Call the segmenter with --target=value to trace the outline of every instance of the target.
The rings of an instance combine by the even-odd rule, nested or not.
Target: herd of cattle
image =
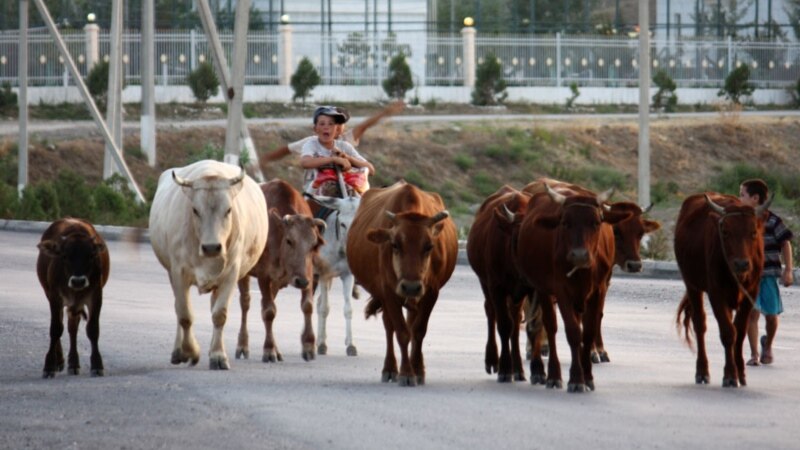
[[[222,336],[230,300],[238,286],[242,316],[235,357],[250,357],[246,316],[250,306],[249,280],[256,277],[262,297],[261,315],[266,331],[262,359],[265,363],[283,360],[271,328],[276,315],[275,296],[288,284],[302,291],[301,308],[305,319],[301,339],[303,359],[310,360],[327,351],[325,332],[329,291],[333,278],[340,277],[344,285],[347,355],[357,355],[350,327],[355,282],[369,293],[366,316],[382,313],[387,345],[381,380],[409,387],[425,383],[423,340],[439,293],[454,271],[458,250],[457,231],[440,196],[401,181],[389,187],[372,189],[359,198],[304,197],[287,183],[277,180],[258,185],[238,167],[208,160],[162,173],[152,205],[149,224],[151,243],[157,259],[167,271],[175,299],[177,326],[171,362],[197,364],[201,352],[193,331],[193,313],[188,291],[193,284],[202,293],[211,293],[213,333],[209,351],[210,369],[230,368]],[[647,211],[632,202],[610,202],[611,191],[598,194],[577,185],[541,178],[518,190],[506,185],[487,198],[477,212],[467,240],[467,257],[482,286],[488,330],[485,358],[486,373],[497,372],[498,381],[525,380],[518,335],[523,321],[531,344],[531,383],[562,388],[562,379],[556,344],[556,306],[560,312],[571,353],[568,392],[595,390],[592,363],[609,360],[601,335],[603,308],[614,264],[631,273],[642,269],[638,248],[643,236],[661,226],[643,217]],[[718,323],[725,356],[723,387],[746,385],[743,351],[746,324],[763,266],[762,214],[769,204],[756,208],[745,206],[735,197],[708,192],[688,197],[682,206],[675,229],[675,255],[687,289],[676,318],[690,343],[690,322],[698,342],[696,383],[710,382],[704,339],[706,320],[702,298],[706,292]],[[69,338],[68,373],[80,373],[76,342],[79,321],[83,316],[91,346],[91,375],[105,374],[98,343],[102,290],[109,276],[109,254],[104,241],[89,222],[66,217],[53,223],[42,236],[36,270],[51,307],[50,343],[42,375],[50,378],[65,367],[60,340],[63,330],[63,311],[67,310]],[[314,288],[321,290],[317,303],[319,337],[315,337],[312,322]],[[550,349],[546,371],[541,350],[546,337]],[[332,210],[323,221],[312,212],[322,207]],[[399,371],[395,354],[395,337],[400,351]],[[494,339],[500,335],[500,353]]]

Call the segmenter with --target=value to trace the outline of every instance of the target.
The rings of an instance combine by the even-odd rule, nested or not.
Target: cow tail
[[[375,316],[382,310],[382,306],[381,302],[373,297],[370,297],[365,308],[365,318],[367,319],[371,317],[371,316]]]
[[[681,333],[681,325],[683,328],[684,338],[687,344],[691,347],[692,345],[691,330],[690,326],[692,314],[691,302],[689,300],[688,294],[685,293],[678,307],[676,319],[676,326],[679,337]]]

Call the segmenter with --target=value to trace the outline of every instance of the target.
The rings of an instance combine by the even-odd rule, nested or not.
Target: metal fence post
[[[86,40],[86,62],[87,74],[99,60],[99,26],[93,23],[89,23],[84,27]]]
[[[561,33],[557,31],[556,36],[556,86],[561,88],[562,84],[561,61]]]
[[[471,26],[466,26],[461,30],[463,45],[463,63],[464,71],[463,78],[464,86],[470,88],[474,88],[475,84],[476,70],[476,48],[475,44],[476,34],[476,30]]]
[[[732,37],[729,35],[727,38],[727,48],[728,52],[727,65],[727,74],[728,74],[732,71],[733,65],[733,60],[734,56],[733,49],[733,44]]]
[[[197,68],[197,39],[196,34],[193,28],[190,32],[190,66],[192,72]]]
[[[293,68],[292,59],[293,61],[292,48],[292,27],[288,24],[279,24],[280,44],[278,67],[279,75],[279,85],[289,86]]]

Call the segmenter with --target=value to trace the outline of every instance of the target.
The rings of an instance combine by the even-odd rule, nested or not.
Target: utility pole
[[[638,205],[645,207],[650,204],[650,158],[649,135],[649,107],[650,99],[649,95],[650,81],[650,50],[649,27],[649,0],[639,0],[639,84],[640,88],[639,109],[638,166]]]
[[[154,0],[142,0],[142,8],[141,31],[142,36],[141,49],[141,106],[142,110],[140,120],[141,127],[140,144],[143,151],[147,156],[149,165],[155,167],[157,159],[156,149],[155,106],[154,83],[155,85],[154,35]]]
[[[225,150],[225,161],[232,164],[238,165],[241,151],[241,132],[236,132],[244,126],[242,113],[246,58],[247,54],[247,34],[249,19],[250,0],[238,0],[236,5],[234,25],[234,39],[230,82],[226,91],[229,102]],[[257,156],[249,155],[251,160]]]
[[[106,119],[109,129],[117,148],[122,148],[122,60],[121,43],[123,6],[121,0],[112,0],[112,8],[110,34],[110,42],[108,88],[108,97]],[[105,151],[103,169],[103,179],[110,178],[116,171],[112,154],[114,150],[112,146],[107,144]]]
[[[18,66],[19,83],[18,90],[19,126],[18,149],[18,193],[21,199],[22,193],[28,182],[28,133],[27,129],[28,119],[28,104],[27,97],[28,75],[28,41],[29,7],[28,0],[19,0],[19,43]]]

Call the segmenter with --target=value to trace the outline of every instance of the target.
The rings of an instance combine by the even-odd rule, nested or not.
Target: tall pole
[[[236,5],[234,25],[234,37],[230,84],[226,92],[229,100],[225,149],[225,161],[234,164],[239,164],[239,158],[241,151],[241,130],[243,123],[242,109],[243,105],[243,96],[245,76],[245,68],[247,53],[247,35],[249,19],[250,0],[238,0]],[[250,161],[256,156],[250,155]]]
[[[29,9],[28,0],[20,0],[19,5],[19,33],[18,72],[19,77],[18,96],[19,120],[18,155],[18,192],[21,198],[22,192],[28,182],[28,133],[27,129],[28,115],[27,87],[28,83],[28,27],[29,19],[28,15]]]
[[[650,158],[649,135],[649,114],[650,60],[649,17],[649,0],[639,0],[639,24],[640,28],[639,41],[639,84],[640,88],[639,109],[638,169],[638,201],[640,205],[645,206],[650,204]]]
[[[155,98],[154,87],[155,83],[154,14],[154,0],[142,0],[142,8],[141,31],[142,35],[141,50],[141,104],[142,111],[140,119],[141,129],[140,147],[147,156],[149,165],[154,168],[157,158],[156,159]]]
[[[121,100],[122,72],[121,32],[122,28],[122,0],[112,0],[112,8],[110,34],[109,72],[108,79],[108,98],[106,116],[106,121],[117,148],[122,148]],[[116,171],[112,154],[114,150],[111,145],[106,145],[103,168],[103,178],[106,179],[112,176]]]

